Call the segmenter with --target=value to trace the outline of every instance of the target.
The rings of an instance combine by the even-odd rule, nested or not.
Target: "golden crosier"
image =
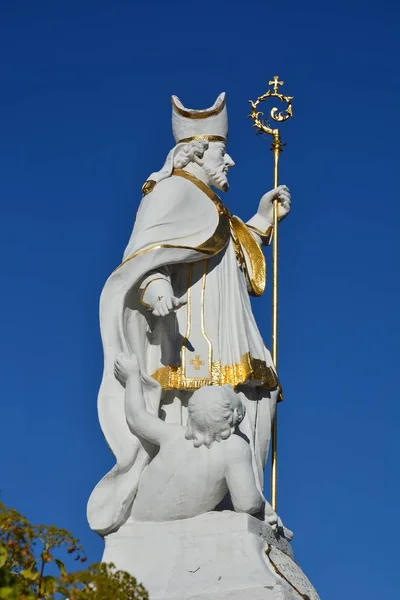
[[[269,85],[273,85],[273,90],[269,89],[266,93],[258,97],[256,101],[248,100],[252,108],[252,113],[248,116],[254,120],[253,126],[261,133],[269,134],[274,136],[279,135],[279,130],[273,129],[267,121],[260,118],[264,116],[263,112],[256,110],[259,104],[271,98],[277,98],[282,102],[286,103],[288,107],[283,111],[279,111],[278,107],[273,107],[270,112],[271,119],[277,122],[281,122],[285,121],[293,116],[292,106],[291,101],[295,98],[280,94],[278,88],[285,83],[279,80],[279,76],[274,76],[273,80],[269,80]]]
[[[267,120],[263,120],[264,113],[257,110],[259,104],[271,98],[276,98],[287,105],[284,111],[279,111],[278,107],[273,107],[270,112],[271,119],[276,122],[283,122],[292,117],[293,113],[291,103],[294,97],[286,96],[279,92],[279,87],[285,83],[279,80],[278,75],[268,82],[272,87],[255,101],[249,100],[253,111],[249,116],[253,121],[253,127],[257,128],[257,133],[272,135],[273,139],[271,147],[274,156],[273,179],[274,189],[279,186],[279,160],[283,145],[281,141],[279,129],[271,127]],[[272,333],[271,354],[275,369],[277,369],[278,333],[278,211],[279,201],[277,195],[274,200],[273,223],[272,283]],[[271,436],[271,505],[275,511],[277,507],[277,412],[276,410]]]

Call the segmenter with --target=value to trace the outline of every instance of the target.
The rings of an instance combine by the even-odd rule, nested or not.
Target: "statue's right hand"
[[[143,298],[144,302],[149,305],[150,309],[155,316],[166,316],[187,302],[187,297],[178,298],[174,295],[173,288],[167,279],[154,279],[148,286],[145,294]]]
[[[187,297],[178,298],[173,295],[162,296],[158,297],[152,311],[155,316],[165,316],[169,314],[178,308],[187,303]]]

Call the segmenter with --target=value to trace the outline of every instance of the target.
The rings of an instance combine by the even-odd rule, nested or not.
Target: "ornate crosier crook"
[[[257,134],[265,134],[272,135],[273,139],[271,149],[274,155],[274,188],[277,188],[279,184],[279,157],[284,145],[281,141],[279,129],[271,127],[267,120],[263,120],[264,113],[257,110],[258,105],[270,98],[277,98],[287,105],[285,110],[280,112],[277,107],[273,107],[270,112],[271,119],[276,122],[281,122],[285,121],[293,116],[291,102],[294,97],[285,96],[279,92],[279,87],[285,83],[279,80],[279,76],[274,76],[273,80],[269,80],[269,85],[273,87],[255,101],[249,100],[252,108],[252,113],[248,116],[254,120],[253,126],[257,129]],[[272,344],[271,351],[273,363],[277,367],[278,312],[278,201],[278,197],[274,199],[273,222],[273,246],[272,269],[273,273],[272,282]],[[272,431],[271,454],[271,505],[275,511],[277,507],[277,412],[276,410]]]

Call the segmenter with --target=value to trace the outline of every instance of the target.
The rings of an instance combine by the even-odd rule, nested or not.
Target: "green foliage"
[[[78,562],[85,563],[86,559],[82,546],[67,530],[45,525],[33,525],[15,509],[10,509],[0,502],[0,600],[53,600],[65,598],[72,600],[148,600],[148,593],[130,574],[115,569],[114,565],[94,564],[83,570],[68,573],[63,561],[54,553],[70,555]]]

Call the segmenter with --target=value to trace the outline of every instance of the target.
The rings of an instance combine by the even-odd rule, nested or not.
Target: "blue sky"
[[[93,486],[114,462],[97,423],[96,396],[103,366],[98,326],[98,299],[105,279],[118,263],[130,233],[144,179],[161,165],[172,143],[169,96],[177,93],[187,105],[198,109],[212,104],[220,91],[227,91],[230,126],[229,150],[236,162],[225,203],[242,218],[251,217],[263,192],[272,186],[272,159],[267,140],[256,137],[247,118],[248,100],[264,92],[269,78],[277,73],[285,82],[285,91],[294,97],[295,118],[282,129],[287,144],[282,158],[281,181],[291,187],[294,210],[281,227],[280,374],[285,393],[279,420],[279,512],[295,534],[295,555],[324,600],[393,597],[400,583],[398,564],[399,507],[398,382],[399,328],[398,232],[400,213],[395,177],[398,172],[398,26],[400,11],[397,3],[335,2],[215,2],[52,1],[2,1],[0,33],[0,165],[1,228],[2,404],[0,486],[3,500],[36,521],[55,522],[81,537],[91,561],[100,559],[103,542],[87,528],[85,506]],[[268,344],[270,327],[270,295],[254,301],[255,314]]]

